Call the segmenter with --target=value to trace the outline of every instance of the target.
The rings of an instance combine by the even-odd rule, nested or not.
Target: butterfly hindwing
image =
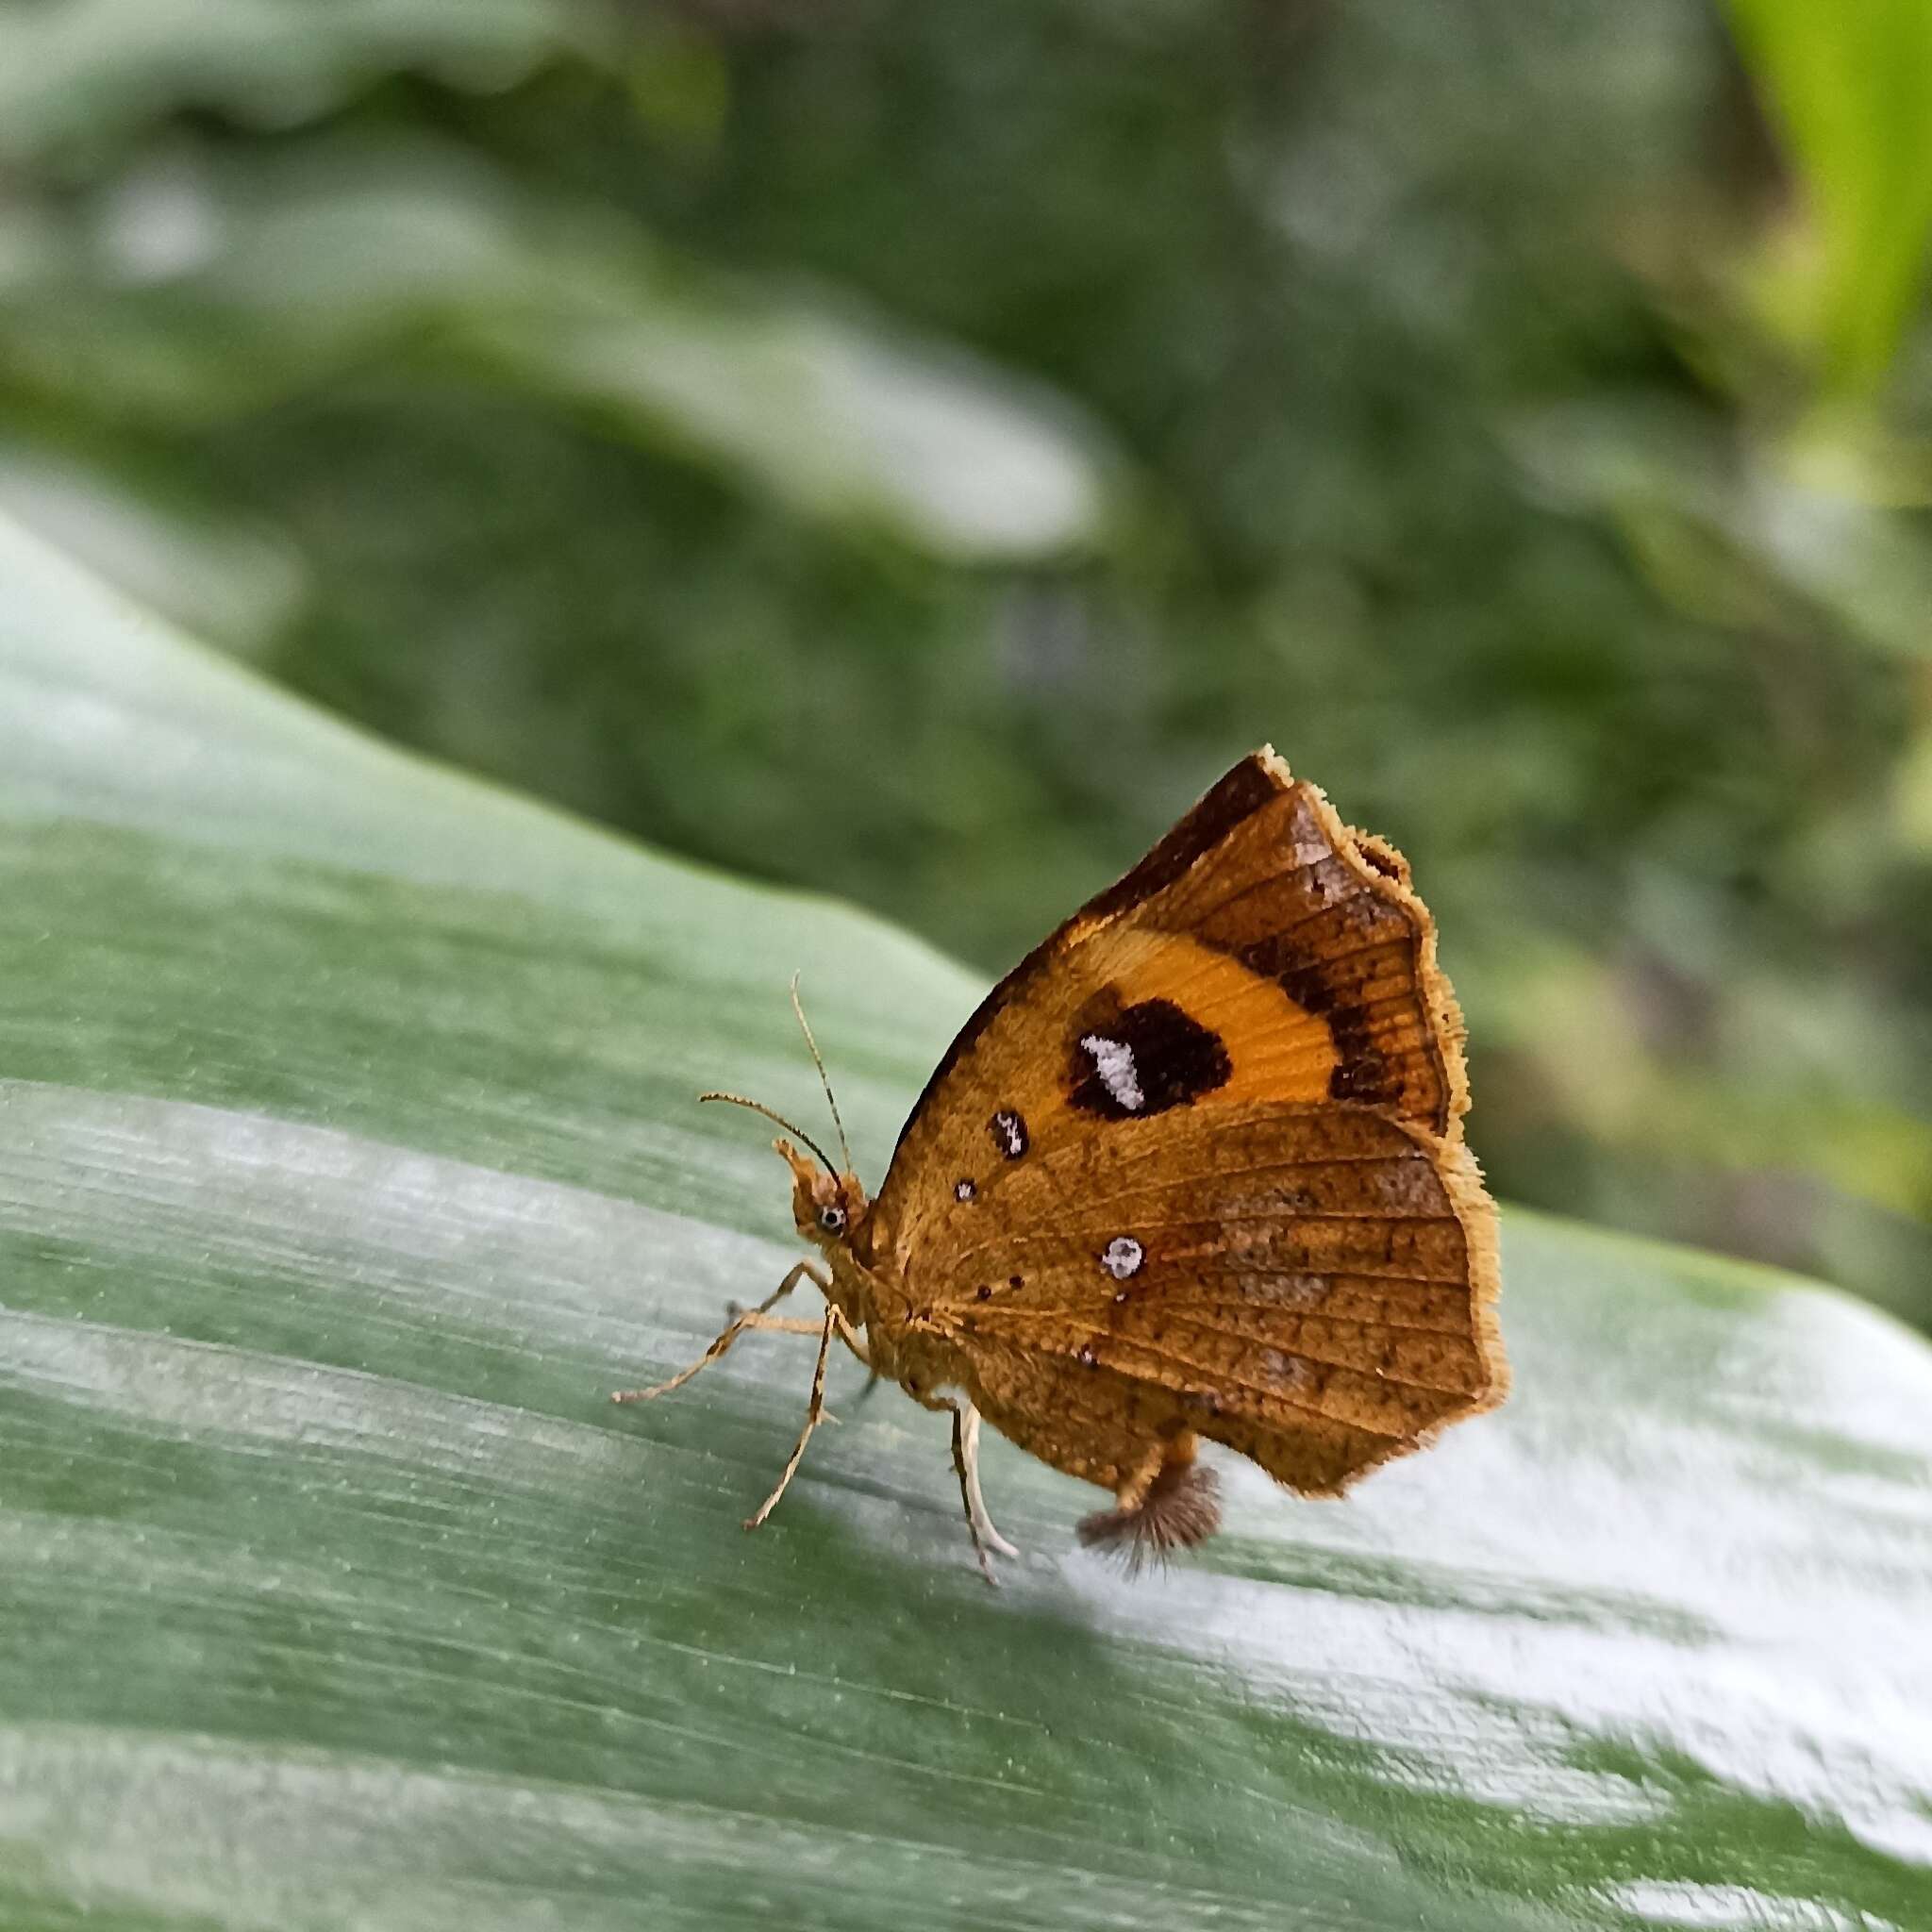
[[[1178,1424],[1234,1445],[1300,1491],[1326,1491],[1488,1401],[1494,1382],[1493,1334],[1470,1282],[1491,1257],[1475,1254],[1453,1188],[1474,1183],[1458,1162],[1446,1179],[1439,1151],[1415,1130],[1357,1106],[1288,1111],[1260,1107],[1123,1125],[1114,1158],[1097,1167],[1068,1142],[1015,1174],[976,1238],[957,1215],[958,1243],[933,1244],[920,1280],[931,1293],[931,1319],[989,1362],[988,1394],[1012,1405],[1026,1366],[1052,1361],[1058,1399],[1104,1416],[1117,1412],[1123,1383],[1138,1391],[1137,1439]]]

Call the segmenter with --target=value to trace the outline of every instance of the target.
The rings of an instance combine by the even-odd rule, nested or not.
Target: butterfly
[[[835,1341],[926,1407],[951,1414],[953,1462],[974,1550],[990,1581],[994,1555],[1018,1555],[990,1519],[977,1473],[982,1422],[1054,1468],[1113,1491],[1113,1506],[1080,1522],[1079,1538],[1140,1562],[1200,1542],[1220,1525],[1218,1482],[1197,1453],[1204,1438],[1251,1459],[1292,1492],[1325,1496],[1506,1395],[1495,1211],[1461,1132],[1468,1100],[1461,1016],[1436,958],[1435,926],[1394,847],[1345,825],[1322,793],[1265,746],[1233,767],[1130,872],[1074,913],[995,987],[953,1041],[908,1119],[876,1198],[858,1179],[826,1079],[843,1162],[756,1100],[709,1094],[765,1113],[797,1138],[774,1142],[791,1171],[794,1222],[820,1258],[800,1261],[760,1306],[738,1314],[688,1370],[618,1402],[668,1394],[755,1329],[815,1334],[819,1346],[804,1426],[775,1489],[745,1526],[769,1517],[824,1418],[826,1366]],[[771,1311],[807,1279],[825,1296],[824,1317],[802,1321]]]

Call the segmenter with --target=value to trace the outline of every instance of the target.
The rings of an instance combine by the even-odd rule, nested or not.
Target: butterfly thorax
[[[827,1248],[833,1297],[855,1324],[864,1328],[869,1363],[875,1374],[898,1383],[921,1401],[946,1388],[972,1390],[974,1381],[956,1336],[928,1310],[916,1307],[904,1277],[875,1265],[866,1237],[870,1230],[861,1224],[854,1240]]]
[[[826,1265],[828,1297],[854,1326],[863,1331],[873,1370],[922,1398],[946,1386],[965,1386],[970,1380],[968,1366],[950,1332],[918,1307],[901,1270],[883,1265],[872,1204],[856,1174],[833,1174],[783,1141],[774,1143],[792,1170],[794,1221],[800,1235],[817,1248]]]

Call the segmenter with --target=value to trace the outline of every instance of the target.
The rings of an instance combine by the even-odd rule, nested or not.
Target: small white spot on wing
[[[954,1190],[956,1200],[962,1203],[970,1202],[975,1197],[976,1190],[974,1182],[970,1178],[963,1177],[957,1182]]]
[[[1102,1265],[1116,1280],[1124,1280],[1136,1274],[1143,1264],[1144,1253],[1141,1244],[1131,1236],[1117,1236],[1109,1242],[1099,1257]]]
[[[1116,1104],[1128,1112],[1139,1111],[1145,1103],[1132,1048],[1124,1042],[1095,1033],[1081,1038],[1080,1046],[1092,1059],[1097,1076]]]

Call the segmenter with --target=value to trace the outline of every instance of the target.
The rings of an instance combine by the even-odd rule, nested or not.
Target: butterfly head
[[[790,1139],[779,1139],[773,1144],[792,1171],[794,1220],[800,1233],[829,1255],[850,1244],[870,1205],[863,1188],[852,1167],[851,1153],[824,1061],[799,999],[797,977],[794,974],[791,989],[791,1005],[822,1082],[843,1158],[842,1166],[836,1166],[825,1150],[803,1129],[761,1102],[738,1094],[713,1091],[700,1095],[700,1100],[726,1102],[750,1108],[775,1122],[810,1150],[809,1158]]]
[[[794,1219],[800,1234],[828,1252],[849,1242],[867,1211],[869,1202],[861,1183],[854,1173],[834,1173],[828,1165],[803,1153],[788,1140],[781,1139],[773,1143],[792,1173]]]

